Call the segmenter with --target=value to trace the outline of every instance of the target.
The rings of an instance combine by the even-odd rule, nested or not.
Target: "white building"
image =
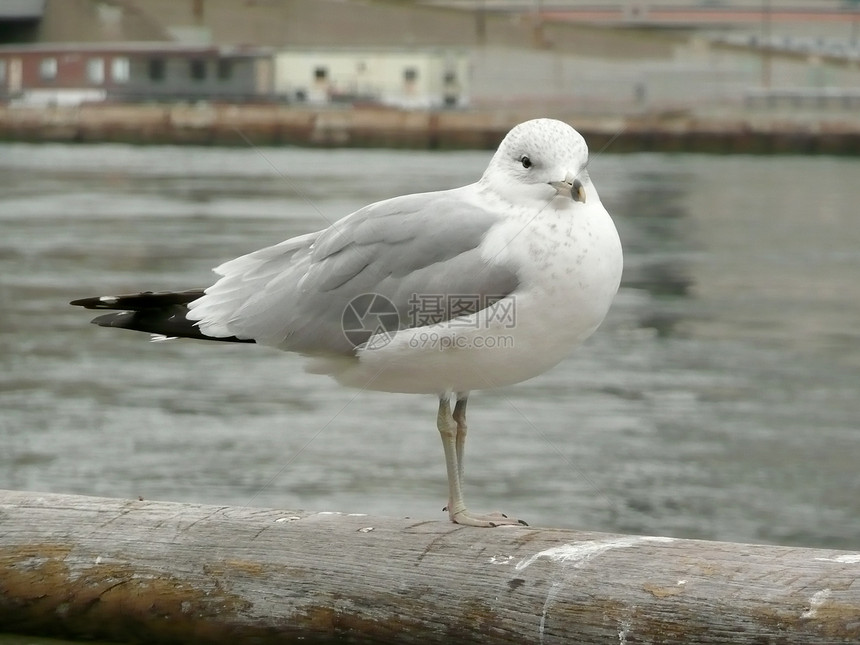
[[[458,107],[468,103],[469,64],[466,52],[441,49],[396,50],[392,49],[319,49],[315,50],[283,50],[274,55],[274,92],[291,100],[316,104],[339,102],[359,103],[366,102],[408,108]]]

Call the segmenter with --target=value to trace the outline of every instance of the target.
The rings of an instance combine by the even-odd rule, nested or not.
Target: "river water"
[[[211,267],[229,258],[323,226],[368,202],[400,194],[462,185],[480,176],[490,152],[436,152],[0,144],[0,488],[442,519],[447,493],[433,397],[353,391],[302,370],[302,358],[255,346],[178,341],[151,344],[144,334],[89,326],[90,313],[68,306],[68,300],[91,295],[207,286]],[[471,397],[466,496],[475,511],[500,509],[538,525],[687,537],[859,549],[860,523],[860,160],[829,158],[602,154],[593,159],[589,172],[617,224],[625,249],[625,280],[606,323],[587,343],[554,370],[532,381]]]

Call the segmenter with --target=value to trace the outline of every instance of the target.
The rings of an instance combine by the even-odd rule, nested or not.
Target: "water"
[[[260,347],[186,341],[150,344],[145,335],[90,326],[88,313],[66,305],[71,298],[151,289],[182,289],[210,284],[212,266],[239,254],[318,228],[375,199],[467,183],[483,172],[489,152],[415,152],[1,144],[0,166],[0,488],[442,519],[447,492],[433,397],[352,391],[303,372],[301,358]],[[688,537],[860,549],[860,395],[860,227],[856,196],[860,159],[605,154],[592,161],[591,174],[618,226],[626,252],[625,281],[607,321],[592,339],[554,370],[522,385],[472,395],[465,494],[474,511],[501,509],[539,525]]]

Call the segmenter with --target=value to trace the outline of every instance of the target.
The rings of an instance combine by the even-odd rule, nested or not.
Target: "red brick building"
[[[271,53],[259,48],[247,48],[188,45],[165,42],[145,43],[52,43],[0,46],[0,100],[39,103],[72,103],[97,100],[182,100],[246,100],[271,94]]]

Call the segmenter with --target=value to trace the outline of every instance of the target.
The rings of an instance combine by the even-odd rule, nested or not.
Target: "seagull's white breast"
[[[423,393],[460,392],[504,386],[529,379],[553,367],[594,331],[603,320],[618,289],[622,270],[622,250],[612,219],[594,194],[590,204],[573,204],[557,198],[546,208],[515,209],[490,230],[481,244],[482,257],[489,262],[516,267],[521,283],[516,291],[496,305],[498,316],[476,315],[472,324],[467,320],[399,331],[391,341],[381,347],[360,351],[359,361],[321,367],[343,384],[383,391]]]

